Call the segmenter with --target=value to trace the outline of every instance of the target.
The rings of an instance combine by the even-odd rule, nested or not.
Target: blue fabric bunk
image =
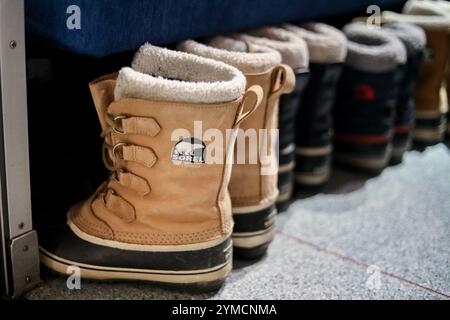
[[[378,4],[381,8],[405,2],[404,0],[342,0],[338,1],[322,0],[25,0],[27,33],[52,45],[74,52],[100,57],[119,52],[135,49],[145,41],[160,45],[174,42],[189,38],[242,30],[262,25],[275,24],[285,21],[294,21],[315,19],[326,16],[349,13],[364,14],[369,5]],[[67,22],[78,9],[72,10],[74,5],[79,8],[80,29],[68,29]]]

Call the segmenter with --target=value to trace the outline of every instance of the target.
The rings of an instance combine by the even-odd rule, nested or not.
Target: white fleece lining
[[[345,35],[339,30],[331,26],[322,23],[308,22],[310,23],[303,24],[302,27],[290,24],[283,24],[283,28],[291,32],[305,40],[308,45],[310,57],[310,61],[316,63],[335,63],[344,62],[347,52],[347,41]]]
[[[417,25],[426,29],[437,30],[445,30],[450,31],[450,20],[447,16],[427,15],[398,14],[400,13],[388,11],[384,11],[382,14],[383,19],[388,22],[400,22],[411,23]]]
[[[236,34],[235,38],[255,44],[269,47],[278,51],[282,57],[282,63],[289,65],[293,70],[305,69],[309,67],[309,54],[307,45],[304,40],[293,33],[281,28],[273,27],[264,27],[249,31],[247,34]]]
[[[410,0],[405,3],[402,11],[406,14],[419,15],[429,15],[446,16],[444,15],[450,16],[450,3],[446,1],[415,1]]]
[[[426,37],[425,33],[422,28],[419,27],[412,24],[404,23],[389,23],[383,25],[383,30],[384,30],[397,37],[402,41],[406,48],[409,53],[413,53],[421,51],[425,48],[426,44]]]
[[[246,86],[246,80],[243,74],[237,69],[223,63],[189,54],[157,47],[147,43],[141,47],[135,56],[131,68],[122,68],[118,76],[115,91],[115,100],[127,98],[193,103],[218,103],[232,101],[242,96]]]
[[[261,73],[269,70],[281,62],[281,56],[276,50],[266,47],[250,44],[243,41],[234,39],[230,37],[218,36],[209,40],[208,45],[191,40],[183,41],[176,46],[178,50],[187,52],[207,58],[218,60],[231,65],[237,68],[244,73]]]
[[[393,70],[400,64],[405,64],[407,56],[405,47],[399,39],[385,31],[381,30],[375,30],[371,29],[364,23],[357,22],[346,25],[343,29],[348,39],[348,52],[346,64],[351,66],[359,70],[371,72],[384,72]]]

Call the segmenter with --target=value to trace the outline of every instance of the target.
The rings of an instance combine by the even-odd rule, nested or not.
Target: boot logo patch
[[[375,98],[375,93],[374,89],[370,86],[364,83],[362,83],[358,85],[355,90],[355,96],[356,100],[366,102],[370,102],[374,100]]]
[[[172,161],[176,162],[180,162],[194,164],[205,164],[205,151],[206,147],[205,143],[201,140],[193,137],[189,137],[181,140],[174,146],[172,153]]]

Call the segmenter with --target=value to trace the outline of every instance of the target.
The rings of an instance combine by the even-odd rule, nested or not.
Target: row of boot
[[[264,255],[276,232],[275,224],[277,208],[285,208],[292,196],[295,183],[302,186],[323,185],[329,179],[331,159],[362,169],[381,170],[391,161],[400,162],[413,139],[432,145],[443,136],[445,67],[447,62],[450,24],[449,16],[411,15],[385,13],[380,27],[361,22],[350,23],[341,30],[322,23],[259,28],[245,33],[218,36],[201,41],[189,40],[181,42],[172,50],[145,44],[137,51],[131,66],[91,82],[90,88],[102,129],[104,164],[111,174],[90,198],[69,209],[66,224],[47,227],[39,233],[41,263],[59,274],[69,274],[72,266],[79,266],[83,278],[106,280],[138,280],[193,289],[213,290],[221,286],[232,268],[233,255],[254,259]],[[414,8],[409,1],[404,10]]]

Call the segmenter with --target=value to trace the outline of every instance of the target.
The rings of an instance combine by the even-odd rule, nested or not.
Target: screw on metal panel
[[[29,246],[27,245],[26,244],[23,248],[23,252],[27,252],[29,250]]]
[[[17,46],[17,42],[15,40],[11,40],[9,44],[9,46],[11,49],[15,49]]]
[[[26,276],[25,279],[26,283],[30,283],[32,279],[31,278],[30,276]]]
[[[25,225],[24,221],[23,223],[22,221],[18,226],[18,227],[20,230],[24,229]]]

